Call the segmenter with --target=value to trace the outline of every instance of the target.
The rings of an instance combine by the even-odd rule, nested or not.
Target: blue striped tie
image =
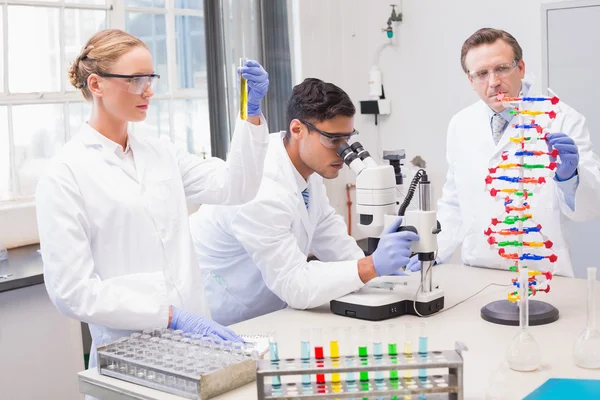
[[[302,194],[305,205],[308,210],[309,200],[309,195],[308,188],[306,188],[306,189],[302,191]]]

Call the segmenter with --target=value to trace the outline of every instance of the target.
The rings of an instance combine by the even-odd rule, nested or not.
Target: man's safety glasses
[[[482,83],[488,80],[492,73],[498,78],[503,78],[508,76],[513,72],[517,65],[517,61],[515,59],[510,63],[505,63],[497,65],[490,69],[484,69],[474,72],[469,75],[472,81],[476,83]]]
[[[142,94],[149,86],[152,90],[156,85],[157,80],[160,79],[160,75],[156,74],[129,75],[114,74],[107,73],[98,73],[99,76],[109,78],[113,78],[128,79],[128,88],[127,92],[133,94]]]
[[[360,133],[356,130],[352,130],[354,131],[350,133],[331,133],[325,132],[317,128],[313,125],[303,120],[298,119],[301,123],[305,125],[310,130],[312,130],[320,134],[320,141],[322,145],[328,148],[333,149],[337,149],[341,145],[348,142],[351,137]]]

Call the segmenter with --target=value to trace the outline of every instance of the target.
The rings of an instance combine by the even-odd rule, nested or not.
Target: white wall
[[[378,153],[376,136],[380,135],[383,148],[389,150],[402,148],[406,150],[408,160],[419,154],[426,160],[435,200],[440,196],[447,168],[445,157],[445,140],[447,125],[453,114],[477,100],[460,66],[460,51],[462,44],[467,37],[481,27],[491,27],[503,29],[514,35],[523,48],[527,72],[533,72],[541,83],[541,3],[551,2],[542,0],[507,0],[501,3],[487,0],[404,0],[403,5],[404,21],[395,25],[394,45],[385,49],[381,54],[379,65],[382,71],[386,97],[392,101],[392,114],[381,119],[379,127],[375,127],[373,115],[357,115],[355,119],[356,127],[360,132],[360,141],[373,153]],[[388,40],[383,30],[391,11],[390,0],[301,0],[299,24],[301,43],[295,47],[302,53],[295,56],[302,58],[302,78],[315,77],[335,83],[347,92],[358,107],[358,101],[368,99],[368,79],[376,48]],[[354,182],[354,175],[345,168],[338,179],[327,182],[328,194],[332,204],[341,215],[346,216],[345,183]],[[353,236],[361,237],[354,226]]]

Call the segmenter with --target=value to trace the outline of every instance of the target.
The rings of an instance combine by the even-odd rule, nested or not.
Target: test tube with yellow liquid
[[[248,92],[247,81],[240,72],[240,118],[243,120],[247,120],[248,114]],[[239,66],[244,67],[246,63],[246,58],[240,58],[240,62]]]

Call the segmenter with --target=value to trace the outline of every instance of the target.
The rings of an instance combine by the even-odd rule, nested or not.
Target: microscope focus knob
[[[439,221],[437,221],[437,226],[436,228],[432,230],[432,234],[439,234],[441,231],[441,225]]]

